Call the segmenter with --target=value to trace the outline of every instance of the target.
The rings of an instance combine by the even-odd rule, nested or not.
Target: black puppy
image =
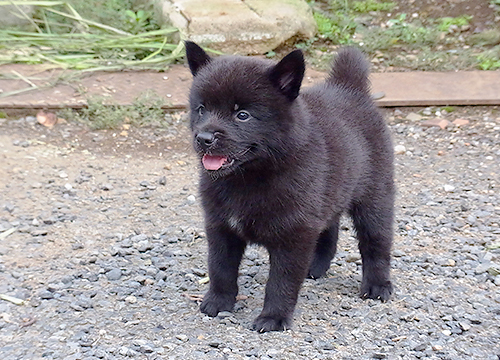
[[[299,92],[305,69],[303,56],[300,50],[293,51],[278,63],[250,57],[226,56],[211,58],[194,42],[186,42],[187,59],[194,78],[190,95],[190,122],[194,140],[194,147],[202,163],[200,189],[208,239],[210,288],[201,305],[201,311],[215,317],[219,312],[232,310],[238,292],[237,281],[239,264],[247,244],[254,243],[266,246],[270,256],[270,270],[262,313],[254,320],[253,329],[260,331],[282,330],[290,325],[301,284],[307,275],[317,278],[325,274],[336,251],[340,215],[348,211],[354,222],[363,263],[361,297],[388,300],[392,291],[390,279],[390,256],[392,236],[394,187],[393,182],[393,150],[387,126],[370,98],[368,77],[369,67],[362,54],[352,47],[340,51],[325,83]]]

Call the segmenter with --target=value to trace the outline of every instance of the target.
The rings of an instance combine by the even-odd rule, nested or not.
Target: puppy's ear
[[[186,55],[191,72],[194,76],[198,73],[199,69],[203,67],[208,64],[211,60],[207,53],[199,46],[195,43],[191,41],[185,41]]]
[[[294,50],[285,57],[276,65],[272,68],[269,74],[269,77],[274,86],[281,92],[292,102],[298,95],[305,70],[304,58],[301,50]]]

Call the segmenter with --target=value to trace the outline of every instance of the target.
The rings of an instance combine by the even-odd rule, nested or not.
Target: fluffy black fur
[[[221,311],[231,311],[238,293],[237,280],[239,264],[247,244],[254,243],[265,246],[270,253],[270,271],[262,313],[254,321],[253,328],[261,332],[284,329],[290,326],[300,287],[306,276],[317,278],[325,274],[336,251],[340,215],[345,212],[352,217],[357,234],[363,265],[361,297],[387,301],[392,291],[390,276],[390,254],[392,239],[394,184],[393,179],[393,150],[387,126],[370,98],[368,77],[369,67],[362,54],[354,48],[346,48],[340,51],[325,83],[300,91],[305,67],[302,52],[294,51],[277,64],[271,61],[247,57],[227,56],[211,58],[194,42],[186,42],[187,59],[194,78],[190,94],[191,124],[195,149],[205,167],[201,170],[200,189],[205,216],[209,253],[210,288],[201,305],[201,311],[213,317]],[[208,170],[205,162],[211,159],[216,162],[217,169]]]

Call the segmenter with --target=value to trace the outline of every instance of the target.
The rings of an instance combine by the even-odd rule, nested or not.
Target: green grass
[[[477,56],[478,64],[479,68],[483,70],[495,70],[500,69],[500,46],[497,46],[493,48],[486,51],[482,53]]]
[[[335,44],[347,44],[354,33],[356,28],[356,24],[348,18],[340,16],[326,16],[319,12],[315,12],[313,15],[318,27],[318,34],[325,39],[329,40]]]
[[[396,5],[396,3],[392,2],[380,2],[373,0],[368,0],[364,1],[354,1],[352,5],[352,9],[356,12],[361,13],[368,13],[374,11],[392,11]]]
[[[472,21],[472,16],[466,15],[461,15],[463,16],[455,17],[456,18],[450,17],[445,17],[438,20],[439,22],[438,28],[439,30],[444,32],[448,32],[451,26],[454,25],[458,27],[469,25],[470,21],[471,19]]]

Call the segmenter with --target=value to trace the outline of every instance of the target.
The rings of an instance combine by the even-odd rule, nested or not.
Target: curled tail
[[[327,79],[327,82],[331,84],[351,89],[368,93],[370,88],[370,83],[368,79],[370,71],[370,65],[361,51],[352,47],[347,47],[341,49],[335,59],[331,70]]]

